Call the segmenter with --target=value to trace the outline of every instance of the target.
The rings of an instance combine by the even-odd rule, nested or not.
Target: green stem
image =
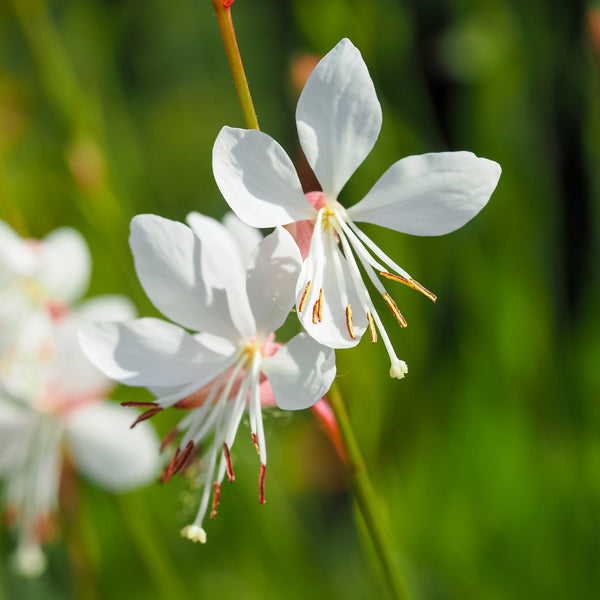
[[[396,600],[406,600],[410,598],[400,567],[393,556],[392,547],[378,509],[377,497],[371,483],[351,424],[337,382],[334,383],[326,396],[336,418],[348,457],[348,461],[353,485],[359,509],[383,572],[391,596]]]
[[[189,596],[176,571],[171,558],[164,550],[164,546],[159,540],[151,519],[147,513],[142,498],[134,494],[120,495],[116,500],[124,522],[128,528],[131,539],[135,544],[140,555],[156,588],[158,594],[166,600],[174,598],[186,600]]]
[[[8,179],[1,147],[0,150],[0,217],[8,223],[20,235],[24,237],[29,235],[27,227],[15,199],[12,188]]]
[[[258,123],[238,46],[233,25],[230,6],[234,0],[212,0],[213,6],[229,63],[237,93],[244,117],[247,129],[259,129]]]

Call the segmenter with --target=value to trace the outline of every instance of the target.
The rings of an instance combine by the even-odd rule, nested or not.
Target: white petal
[[[423,236],[441,235],[460,228],[477,214],[487,203],[499,180],[501,169],[497,163],[477,156],[469,152],[448,152],[406,157],[390,167],[361,201],[346,211],[353,220],[377,224],[400,232]]]
[[[243,257],[236,240],[227,228],[216,220],[196,212],[190,212],[186,218],[187,222],[201,242],[201,247],[203,252],[202,269],[202,277],[207,285],[213,288],[225,288],[228,298],[228,304],[231,309],[231,320],[242,337],[253,337],[255,333],[254,321],[246,295],[245,287],[247,255]]]
[[[60,381],[62,391],[67,393],[80,392],[102,392],[110,383],[106,376],[97,369],[84,354],[79,344],[78,337],[78,331],[87,324],[96,321],[124,321],[133,319],[136,313],[135,308],[129,299],[122,296],[112,295],[98,297],[85,301],[76,309],[55,322],[54,334],[55,339],[53,360],[56,378]]]
[[[12,470],[20,469],[25,458],[27,449],[33,429],[34,413],[9,402],[0,399],[0,476]]]
[[[37,259],[33,251],[17,233],[7,224],[0,220],[0,286],[5,287],[14,276],[27,276],[32,274],[38,263]]]
[[[310,75],[298,102],[296,113],[297,128],[303,150],[326,195],[336,197],[348,179],[372,149],[381,128],[382,114],[373,84],[360,53],[348,39],[343,39],[321,60]]]
[[[145,318],[126,323],[95,323],[85,326],[79,333],[80,343],[87,357],[104,373],[109,377],[127,385],[149,387],[154,386],[163,387],[176,386],[198,380],[199,386],[213,378],[225,362],[226,358],[205,347],[191,335],[176,325],[155,318]]]
[[[241,255],[243,264],[246,265],[248,257],[254,249],[263,238],[260,230],[250,226],[243,222],[238,216],[229,211],[223,218],[223,224],[236,241],[237,247]]]
[[[316,403],[329,389],[334,379],[336,372],[334,351],[314,342],[308,335],[301,333],[296,336],[271,357],[262,360],[262,369],[271,385],[276,403],[281,408],[287,410],[297,410],[307,408]]]
[[[213,171],[218,187],[230,207],[242,221],[254,227],[269,227],[288,224],[295,221],[314,218],[315,211],[305,198],[298,176],[290,159],[281,146],[268,135],[256,130],[247,130],[224,127],[218,134],[213,150]]]
[[[82,235],[74,229],[64,227],[55,230],[42,239],[40,280],[48,294],[69,303],[81,297],[87,289],[91,272],[91,258],[89,249]]]
[[[358,344],[368,324],[365,312],[362,309],[363,303],[357,293],[345,258],[332,238],[333,234],[329,232],[323,236],[323,245],[321,250],[311,244],[311,250],[302,270],[296,290],[296,294],[299,319],[307,333],[318,342],[332,348],[349,348]],[[319,297],[321,287],[323,291],[322,321],[313,322],[313,308]],[[298,310],[307,281],[311,281],[311,287],[302,311]],[[346,308],[349,304],[351,308],[354,339],[350,335],[347,321]],[[316,265],[319,251],[322,255],[323,267],[322,278],[319,282]],[[316,235],[312,234],[315,242]]]
[[[147,423],[140,423],[130,430],[131,424],[139,414],[136,410],[123,408],[107,402],[90,405],[72,413],[67,426],[67,434],[77,468],[97,483],[111,491],[122,491],[146,484],[156,476],[159,465],[159,440],[153,428]]]
[[[294,303],[295,287],[301,268],[302,261],[298,247],[289,233],[281,227],[277,227],[275,231],[261,241],[251,256],[247,276],[247,294],[256,323],[258,332],[266,336],[280,327],[286,319]]]
[[[204,331],[236,340],[240,336],[231,320],[225,290],[212,287],[224,278],[215,271],[211,255],[210,245],[204,244],[198,236],[186,225],[154,215],[137,215],[131,223],[130,243],[135,262],[136,272],[147,295],[157,309],[170,319],[189,329]]]

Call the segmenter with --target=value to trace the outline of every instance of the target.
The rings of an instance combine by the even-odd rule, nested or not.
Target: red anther
[[[258,454],[260,454],[260,452],[257,435],[253,432],[251,432],[252,440],[255,448]]]
[[[173,456],[165,468],[159,480],[165,483],[168,482],[174,473],[174,468],[179,458],[180,454],[180,446],[177,446],[175,452]]]
[[[235,0],[221,0],[221,3],[223,7],[227,9],[228,8],[232,5]]]
[[[165,448],[173,442],[177,435],[179,433],[177,428],[174,428],[165,436],[160,445],[159,449],[161,453],[165,450]]]
[[[139,416],[130,427],[131,428],[135,427],[135,425],[152,417],[163,410],[163,408],[161,407],[155,407],[145,412],[140,415]]]
[[[194,448],[194,444],[192,440],[189,440],[184,450],[180,455],[176,463],[173,468],[172,475],[173,475],[181,471],[187,464],[191,454]]]
[[[259,503],[264,504],[265,502],[265,485],[266,465],[261,463],[260,469],[259,482]]]
[[[224,453],[225,455],[227,466],[227,473],[229,481],[231,482],[235,481],[235,477],[233,471],[230,453],[230,451],[226,443],[227,442],[223,442]]]
[[[213,484],[213,497],[212,510],[210,516],[211,519],[214,519],[216,517],[221,493],[221,487],[219,482],[215,481]]]
[[[146,402],[136,401],[129,401],[125,402],[121,402],[121,406],[126,407],[131,407],[152,408],[158,406],[155,402],[151,402],[147,401]]]

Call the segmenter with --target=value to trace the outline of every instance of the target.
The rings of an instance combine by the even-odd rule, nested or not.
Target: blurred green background
[[[392,315],[383,315],[400,356],[410,365],[405,381],[388,379],[388,360],[382,344],[338,352],[338,375],[392,536],[416,600],[592,599],[600,588],[600,324],[599,231],[600,147],[600,17],[580,2],[495,0],[294,0],[236,0],[232,11],[260,126],[296,156],[294,66],[305,53],[322,55],[347,36],[362,50],[384,110],[383,129],[374,150],[343,191],[340,200],[348,206],[360,199],[389,165],[405,155],[461,148],[500,162],[504,170],[497,190],[483,212],[460,231],[441,238],[417,238],[365,228],[393,258],[440,298],[435,305],[406,288],[391,290],[410,327],[395,330]],[[222,125],[244,126],[210,0],[1,0],[0,5],[0,217],[28,236],[39,237],[62,224],[79,228],[90,243],[95,267],[89,295],[118,292],[131,295],[143,315],[156,314],[137,283],[127,243],[129,219],[145,211],[180,220],[192,209],[220,218],[227,210],[211,175],[211,146]],[[51,566],[39,581],[19,580],[9,565],[14,541],[5,527],[0,532],[0,599],[124,598],[365,599],[386,597],[368,547],[363,551],[344,468],[310,412],[266,418],[269,458],[266,506],[257,503],[258,462],[242,429],[235,447],[236,485],[224,488],[218,518],[208,523],[208,545],[198,546],[179,538],[179,530],[193,516],[197,498],[184,478],[117,498],[81,482],[79,547],[59,540],[47,548]],[[119,388],[113,395],[118,400],[148,399],[144,391]],[[174,422],[164,415],[153,420],[162,435]]]

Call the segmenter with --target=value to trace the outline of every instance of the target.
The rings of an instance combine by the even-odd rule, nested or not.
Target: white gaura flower
[[[442,235],[460,228],[483,208],[497,184],[501,170],[498,164],[468,152],[446,152],[407,157],[393,164],[360,202],[346,210],[337,200],[340,191],[373,147],[381,127],[382,115],[373,84],[361,55],[348,39],[344,39],[320,61],[308,79],[297,105],[296,120],[301,146],[322,188],[305,196],[292,162],[280,145],[269,136],[257,130],[223,128],[216,139],[213,152],[213,169],[217,184],[230,207],[247,224],[257,227],[310,223],[308,254],[296,284],[296,306],[299,317],[307,332],[320,343],[336,348],[353,347],[368,328],[373,343],[380,334],[391,359],[390,376],[400,378],[406,373],[406,365],[396,355],[362,277],[359,264],[402,327],[407,323],[378,276],[402,283],[421,292],[433,301],[437,298],[399,266],[356,226],[355,221],[371,223],[405,233],[422,236]]]
[[[176,451],[163,476],[164,480],[185,469],[194,458],[200,444],[207,440],[203,454],[204,487],[196,520],[181,532],[191,540],[205,542],[206,534],[202,526],[209,504],[211,485],[214,491],[211,516],[215,516],[223,478],[234,479],[230,451],[244,412],[248,410],[252,438],[260,457],[259,500],[263,502],[267,456],[262,417],[261,397],[267,387],[279,408],[294,410],[309,408],[329,389],[335,375],[334,351],[315,342],[303,332],[281,347],[274,346],[272,333],[284,322],[294,303],[294,287],[301,268],[301,257],[297,246],[288,232],[279,227],[249,251],[248,228],[235,220],[229,229],[213,219],[195,213],[187,217],[191,227],[153,215],[139,215],[132,220],[130,241],[138,277],[148,296],[158,310],[178,325],[154,318],[144,318],[127,323],[101,323],[90,325],[81,332],[80,339],[87,356],[108,376],[127,385],[148,387],[157,397],[156,402],[142,403],[150,408],[139,420],[148,418],[170,406],[191,408],[173,432],[165,438],[164,445],[183,433]],[[235,236],[229,231],[236,226]]]
[[[83,238],[73,230],[58,230],[39,242],[25,242],[6,227],[0,226],[0,238],[11,240],[0,253],[0,276],[6,286],[0,292],[0,305],[3,309],[2,332],[0,347],[0,477],[3,481],[7,512],[18,537],[16,565],[24,575],[36,576],[44,570],[45,560],[41,547],[56,530],[54,515],[58,501],[59,484],[65,459],[79,471],[102,487],[111,491],[124,491],[146,483],[155,476],[158,468],[158,439],[150,425],[130,433],[128,424],[136,411],[126,414],[118,406],[103,400],[113,384],[86,359],[78,345],[77,330],[88,322],[100,319],[131,319],[135,312],[129,300],[116,296],[97,297],[73,307],[68,304],[85,290],[89,276],[89,254]],[[9,308],[21,311],[17,318]],[[60,264],[69,272],[61,273]]]

